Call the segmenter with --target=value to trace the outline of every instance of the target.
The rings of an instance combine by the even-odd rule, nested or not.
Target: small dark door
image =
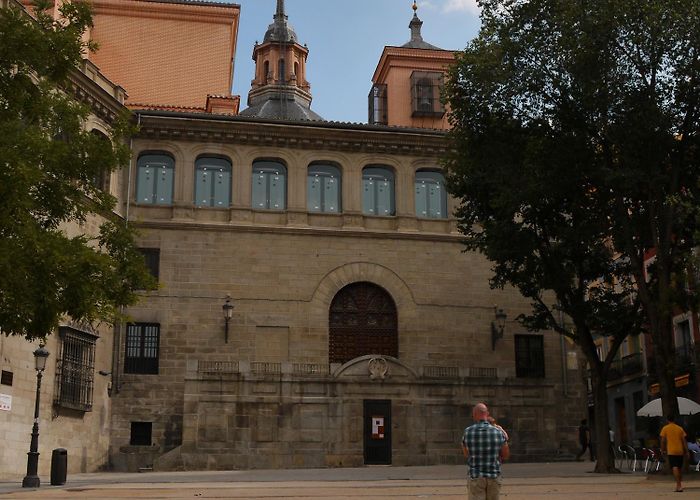
[[[367,465],[390,465],[392,461],[391,428],[391,400],[364,400],[364,463]]]

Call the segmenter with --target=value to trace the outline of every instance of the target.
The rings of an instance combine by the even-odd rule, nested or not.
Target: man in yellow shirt
[[[684,457],[688,455],[688,450],[686,440],[686,433],[682,428],[674,423],[674,416],[668,416],[668,424],[663,427],[660,434],[661,440],[661,449],[663,454],[667,456],[669,462],[676,480],[676,492],[682,492],[682,470]]]

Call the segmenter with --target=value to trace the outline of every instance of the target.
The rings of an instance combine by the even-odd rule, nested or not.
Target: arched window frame
[[[287,168],[280,160],[274,159],[269,160],[261,159],[253,162],[252,173],[252,208],[258,210],[266,210],[281,211],[286,210],[287,190]]]
[[[284,58],[283,57],[278,60],[278,81],[283,84],[286,83],[286,62]]]
[[[91,180],[91,184],[96,188],[108,193],[110,189],[110,183],[111,171],[107,168],[101,168],[93,177]],[[110,138],[105,133],[98,129],[94,128],[89,132],[102,141],[106,141],[109,145],[110,149],[112,145]]]
[[[393,169],[384,165],[368,165],[363,170],[363,175],[362,179],[363,185],[362,202],[364,214],[372,216],[395,216],[395,175]]]
[[[232,164],[229,158],[224,156],[203,154],[199,156],[195,161],[194,190],[194,205],[200,207],[225,208],[231,207],[232,179]]]
[[[437,219],[445,219],[448,217],[447,210],[447,192],[445,186],[445,179],[444,175],[441,171],[434,169],[420,169],[416,171],[414,184],[416,216],[420,218]]]
[[[307,211],[317,213],[342,213],[342,176],[340,168],[335,164],[331,162],[314,162],[308,166],[307,173]]]
[[[149,151],[140,153],[137,161],[136,196],[136,203],[155,205],[172,205],[174,194],[174,185],[175,161],[173,157],[170,153],[163,151]]]

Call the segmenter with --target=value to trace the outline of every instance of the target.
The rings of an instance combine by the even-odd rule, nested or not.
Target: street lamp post
[[[35,368],[37,372],[37,378],[35,404],[34,421],[32,429],[30,449],[28,453],[27,466],[27,475],[23,478],[22,487],[35,488],[40,487],[40,479],[38,475],[38,464],[39,456],[38,447],[39,425],[40,390],[43,373],[49,353],[42,343],[33,353],[35,360]]]

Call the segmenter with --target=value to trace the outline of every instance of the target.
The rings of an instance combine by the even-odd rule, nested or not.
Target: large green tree
[[[95,48],[82,40],[86,29],[92,23],[88,4],[80,1],[62,4],[59,22],[48,14],[48,1],[38,2],[34,19],[13,2],[0,9],[0,330],[7,335],[23,335],[29,339],[46,337],[65,315],[79,321],[113,321],[121,307],[136,302],[134,290],[152,288],[155,284],[145,268],[142,257],[133,245],[133,235],[122,220],[113,214],[115,199],[97,185],[94,180],[126,163],[128,156],[123,135],[126,128],[115,123],[111,141],[85,130],[84,125],[90,110],[73,98],[68,79],[81,59],[82,52]],[[91,236],[87,229],[94,220],[102,221]]]
[[[647,330],[653,340],[666,414],[677,413],[673,382],[672,319],[674,308],[689,305],[688,287],[680,286],[693,247],[698,201],[698,111],[700,4],[692,0],[602,0],[573,2],[569,0],[482,0],[482,28],[477,38],[459,55],[448,85],[447,96],[452,112],[454,154],[447,161],[451,190],[462,202],[458,212],[468,248],[480,250],[494,263],[494,286],[513,285],[533,301],[532,313],[520,319],[531,329],[550,328],[573,339],[580,346],[593,372],[597,443],[607,443],[606,371],[625,336]],[[611,351],[600,361],[594,343],[596,335],[611,337]],[[597,471],[604,472],[614,467],[609,453],[599,445]],[[559,310],[571,319],[572,328],[565,328],[557,320]],[[657,260],[649,267],[646,257],[653,248]]]

